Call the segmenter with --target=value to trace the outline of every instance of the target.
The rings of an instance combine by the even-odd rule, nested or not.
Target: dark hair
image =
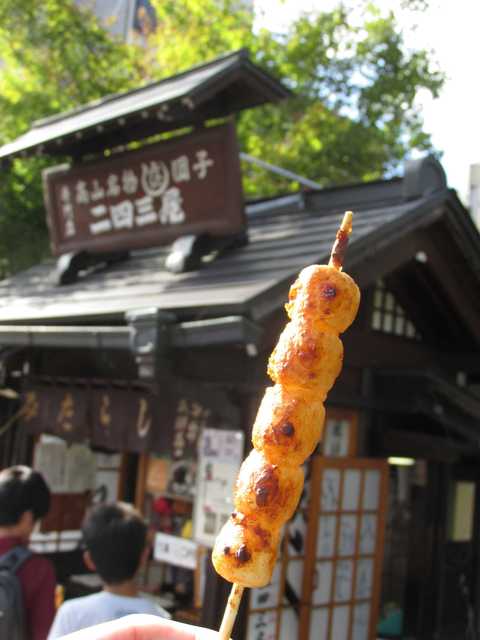
[[[0,526],[15,526],[25,512],[31,511],[35,521],[48,513],[50,506],[50,491],[42,475],[38,472],[26,466],[14,466],[0,471]]]
[[[139,568],[141,557],[146,545],[147,527],[139,512],[130,505],[120,502],[112,504],[100,504],[92,508],[85,519],[82,530],[84,543],[91,556],[100,577],[107,584],[117,584],[133,578]]]

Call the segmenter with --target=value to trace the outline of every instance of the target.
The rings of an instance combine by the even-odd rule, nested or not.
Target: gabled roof
[[[405,178],[362,185],[297,194],[251,204],[247,207],[249,244],[216,260],[204,263],[199,270],[174,275],[163,268],[168,249],[160,248],[133,253],[130,259],[86,275],[74,284],[59,287],[54,283],[55,261],[48,261],[0,283],[0,324],[66,324],[124,322],[125,312],[147,307],[173,312],[181,321],[236,315],[260,321],[284,304],[291,283],[300,269],[311,263],[326,262],[340,220],[346,207],[355,210],[353,232],[347,256],[346,270],[353,274],[362,287],[372,284],[381,274],[375,259],[379,251],[394,256],[396,247],[403,237],[413,260],[419,248],[409,245],[409,234],[421,232],[440,222],[448,226],[449,243],[466,260],[461,272],[463,286],[468,281],[480,286],[480,237],[467,212],[446,185],[440,165],[428,157],[423,163],[408,164]],[[480,342],[480,307],[468,289],[463,294],[469,305],[455,304],[459,314],[465,313],[473,336]],[[456,288],[455,281],[449,287]]]
[[[115,146],[163,132],[202,122],[208,119],[227,116],[241,110],[287,97],[291,92],[272,76],[250,61],[247,50],[243,49],[221,57],[177,75],[128,92],[109,96],[76,109],[37,121],[28,132],[0,148],[0,160],[16,156],[32,155],[36,153],[56,155],[79,155]]]

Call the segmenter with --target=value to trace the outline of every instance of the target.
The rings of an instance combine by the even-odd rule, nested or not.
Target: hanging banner
[[[92,424],[92,432],[91,439],[93,444],[112,450],[126,451],[140,453],[149,451],[151,447],[156,415],[163,416],[163,410],[168,408],[158,397],[138,391],[107,388],[105,389],[96,389],[91,392]],[[168,446],[168,436],[165,432],[157,436],[157,442],[163,441],[163,447]]]
[[[124,418],[125,415],[126,393],[109,388],[91,390],[91,418],[92,426],[91,441],[97,446],[110,450],[124,451],[126,447],[126,436],[127,424]]]
[[[167,454],[171,461],[169,467],[166,492],[173,495],[194,498],[197,494],[197,464],[200,438],[205,429],[232,430],[239,427],[240,421],[239,409],[231,401],[224,391],[211,389],[205,385],[177,379],[173,383],[168,394],[172,401],[170,414],[166,417],[167,422],[162,422],[162,427],[155,430],[152,440],[152,450]],[[169,440],[168,446],[159,442],[160,437],[164,437],[167,432]]]
[[[161,454],[172,460],[167,490],[177,495],[193,495],[196,487],[195,476],[199,436],[205,428],[235,429],[239,424],[239,411],[225,392],[206,388],[199,384],[176,380],[166,385],[156,394],[133,388],[103,387],[38,385],[26,389],[22,396],[23,411],[20,421],[30,434],[37,435],[44,433],[56,435],[69,442],[89,442],[94,446],[112,451]]]
[[[47,169],[43,174],[45,198],[53,255],[84,250],[95,252],[125,250],[155,246],[169,243],[182,235],[206,233],[217,236],[239,233],[245,226],[239,157],[234,125],[230,123],[141,148],[136,151],[112,155],[102,161],[71,168],[66,165]]]
[[[240,422],[240,415],[238,407],[234,405],[224,391],[212,389],[205,385],[177,379],[173,381],[168,394],[172,400],[172,413],[171,418],[173,422],[172,456],[173,460],[197,459],[199,442],[202,431],[207,428],[226,430],[238,429]]]
[[[29,432],[33,434],[39,434],[44,432],[54,434],[68,441],[84,441],[88,436],[87,404],[85,400],[85,389],[69,386],[51,386],[27,389],[23,395],[23,413],[21,417],[21,422],[26,425]]]
[[[87,390],[83,388],[71,387],[56,387],[50,390],[48,397],[48,417],[50,425],[50,432],[72,442],[76,441],[80,442],[84,440],[88,437],[88,425],[87,412],[88,408],[87,404],[84,400]]]

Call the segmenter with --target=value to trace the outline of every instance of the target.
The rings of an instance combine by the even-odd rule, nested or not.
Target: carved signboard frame
[[[145,248],[169,243],[183,235],[207,233],[216,236],[236,234],[244,229],[245,223],[238,147],[234,125],[230,122],[223,125],[206,128],[184,136],[180,136],[124,153],[113,154],[99,161],[74,166],[64,165],[46,169],[43,174],[45,204],[53,254],[58,255],[84,250],[99,253]]]

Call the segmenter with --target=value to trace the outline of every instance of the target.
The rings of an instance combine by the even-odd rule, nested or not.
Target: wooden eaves
[[[80,157],[123,145],[135,140],[145,139],[154,135],[192,125],[198,125],[210,119],[228,116],[244,109],[283,99],[290,95],[290,91],[276,79],[251,61],[247,49],[241,49],[169,78],[148,84],[138,89],[109,96],[76,109],[34,122],[30,130],[13,141],[0,147],[0,162],[19,156],[43,155]]]
[[[0,346],[19,347],[41,347],[96,349],[114,349],[127,350],[131,347],[135,329],[133,325],[121,326],[19,325],[0,325]],[[234,344],[257,346],[264,332],[260,326],[244,317],[238,316],[231,316],[210,319],[168,324],[168,348],[185,348]],[[152,310],[152,326],[154,329],[158,321],[156,310]]]
[[[136,253],[127,261],[87,274],[74,284],[59,288],[52,281],[55,265],[48,261],[0,282],[0,344],[30,344],[57,339],[70,344],[76,329],[85,335],[85,344],[98,345],[98,340],[127,341],[126,314],[147,306],[173,315],[180,330],[170,327],[174,343],[180,346],[180,334],[185,344],[254,343],[248,331],[267,326],[272,315],[280,311],[287,297],[289,286],[299,270],[307,264],[325,260],[346,203],[357,212],[346,268],[365,290],[378,280],[416,265],[416,252],[423,250],[429,254],[428,264],[422,265],[432,280],[442,285],[443,304],[429,294],[434,290],[427,279],[421,291],[422,304],[411,303],[411,313],[417,313],[417,306],[438,309],[438,326],[444,325],[443,307],[459,339],[440,354],[444,358],[455,358],[461,370],[464,356],[468,356],[469,372],[480,375],[478,360],[469,356],[480,343],[480,302],[474,295],[480,283],[480,237],[467,213],[443,179],[419,181],[417,189],[405,192],[405,178],[390,181],[311,192],[250,204],[247,209],[249,244],[190,273],[175,275],[164,270],[165,247]],[[423,167],[414,167],[415,172],[432,177],[431,160],[425,159]],[[352,354],[362,355],[363,343],[357,341]],[[107,329],[95,333],[95,326]]]

